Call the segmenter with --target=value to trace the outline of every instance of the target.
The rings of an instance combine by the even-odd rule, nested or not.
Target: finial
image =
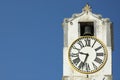
[[[88,2],[85,7],[84,6],[83,11],[87,12],[91,11],[90,12],[92,11],[91,6],[89,6]]]

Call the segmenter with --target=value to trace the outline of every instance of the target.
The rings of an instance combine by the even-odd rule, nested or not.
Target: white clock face
[[[80,72],[82,73],[89,74],[96,72],[102,68],[105,64],[107,59],[107,52],[106,48],[102,42],[96,38],[94,37],[89,36],[85,36],[83,37],[82,37],[74,41],[72,45],[70,46],[69,51],[69,55],[68,53],[69,60],[72,65],[74,68],[75,69]]]

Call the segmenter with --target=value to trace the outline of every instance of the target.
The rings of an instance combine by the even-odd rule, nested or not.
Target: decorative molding
[[[111,23],[110,19],[108,18],[103,18],[102,15],[98,14],[95,14],[91,12],[92,10],[90,6],[88,5],[90,4],[85,4],[87,5],[83,8],[81,13],[73,14],[71,18],[65,18],[62,25],[63,27],[66,26],[67,23],[73,21],[75,19],[80,17],[85,14],[90,15],[91,15],[96,18],[100,20],[100,22],[101,20],[103,24],[107,23]]]
[[[86,6],[81,10],[86,12],[87,12],[87,13],[92,11],[92,8],[91,7],[87,2]]]

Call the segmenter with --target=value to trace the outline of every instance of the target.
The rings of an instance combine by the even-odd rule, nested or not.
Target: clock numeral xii
[[[90,48],[90,41],[92,40],[87,39],[85,40],[84,40],[86,44],[85,45],[85,46],[89,46]]]

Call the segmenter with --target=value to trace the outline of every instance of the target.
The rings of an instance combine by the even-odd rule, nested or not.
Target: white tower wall
[[[87,6],[87,10],[85,6],[85,9],[84,7],[82,13],[76,14],[73,15],[72,18],[70,18],[64,19],[63,25],[64,35],[64,39],[63,56],[63,80],[112,80],[112,49],[113,47],[112,40],[113,42],[112,37],[112,28],[111,24],[112,25],[111,21],[107,18],[102,18],[102,16],[97,14],[93,14],[91,9],[89,5],[85,5]],[[87,75],[85,74],[80,73],[73,69],[70,65],[68,58],[68,50],[70,46],[73,41],[80,37],[80,26],[79,22],[93,22],[94,24],[94,36],[101,40],[107,47],[108,53],[108,59],[104,67],[99,71],[95,73],[91,74],[89,74],[89,78],[86,78]]]

